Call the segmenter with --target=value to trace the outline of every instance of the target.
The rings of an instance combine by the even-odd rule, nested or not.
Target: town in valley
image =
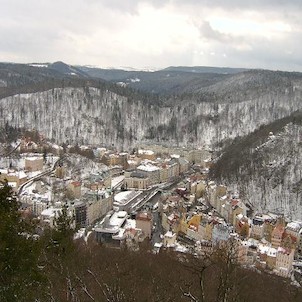
[[[28,134],[8,145],[2,145],[2,154],[0,164],[0,180],[11,186],[21,205],[21,213],[38,221],[40,233],[46,228],[56,228],[56,222],[64,206],[71,218],[71,227],[75,230],[74,239],[94,240],[104,247],[138,251],[142,243],[147,243],[151,251],[156,254],[163,250],[168,250],[200,256],[231,243],[234,248],[234,257],[238,263],[251,269],[267,271],[283,277],[300,280],[300,272],[302,253],[302,221],[293,221],[281,214],[256,209],[237,191],[210,179],[209,172],[215,163],[214,152],[205,148],[195,149],[156,145],[141,145],[127,151],[117,151],[114,147],[57,145],[47,141],[37,133]]]

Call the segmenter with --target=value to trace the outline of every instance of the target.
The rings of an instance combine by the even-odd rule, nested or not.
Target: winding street
[[[35,176],[31,178],[21,185],[20,186],[17,191],[17,195],[20,196],[20,193],[21,195],[23,189],[29,184],[30,184],[36,180],[44,176],[49,175],[55,170],[59,163],[61,163],[64,159],[65,155],[64,155],[56,161],[51,168],[50,168]]]

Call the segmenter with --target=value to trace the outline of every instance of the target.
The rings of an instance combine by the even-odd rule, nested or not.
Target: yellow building
[[[7,181],[9,185],[11,185],[13,189],[15,189],[19,187],[22,184],[26,182],[28,178],[24,171],[17,171],[6,169],[1,169],[0,172],[0,181],[3,182]]]
[[[103,194],[96,196],[94,197],[96,198],[91,198],[87,203],[87,224],[90,225],[92,224],[103,216],[113,208],[113,200],[112,195],[110,195],[104,192]]]
[[[197,214],[193,216],[192,216],[188,222],[188,223],[189,228],[192,224],[193,225],[198,229],[199,226],[201,221],[201,215]]]
[[[25,158],[25,170],[32,172],[37,171],[41,171],[43,168],[43,158],[35,157],[27,157],[29,158]]]
[[[58,166],[55,171],[55,173],[56,177],[62,179],[64,178],[66,174],[66,170],[65,167],[61,166]]]
[[[168,170],[166,165],[163,165],[160,170],[160,182],[163,183],[168,181]]]
[[[155,154],[152,150],[148,150],[140,149],[138,151],[138,157],[142,159],[147,159],[152,161],[155,160],[156,156],[155,158]]]
[[[125,173],[125,180],[124,178],[125,187],[128,189],[133,189],[144,190],[148,188],[149,186],[149,179],[145,174],[138,172],[134,171],[129,175]]]

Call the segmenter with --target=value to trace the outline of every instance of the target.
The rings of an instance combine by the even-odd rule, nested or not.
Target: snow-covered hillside
[[[113,145],[121,149],[126,149],[140,142],[159,142],[174,145],[198,147],[206,144],[212,146],[226,139],[233,138],[249,133],[262,125],[283,117],[302,107],[302,82],[290,82],[283,84],[276,90],[264,90],[258,93],[249,94],[244,91],[234,91],[234,103],[230,94],[225,98],[221,97],[218,101],[216,94],[215,102],[211,102],[211,95],[206,100],[187,97],[180,98],[176,96],[174,104],[170,98],[169,105],[158,105],[147,102],[130,99],[107,90],[102,90],[90,87],[76,88],[57,88],[42,92],[10,96],[0,100],[0,119],[1,125],[9,124],[13,126],[37,130],[57,143],[101,144],[109,146]]]
[[[302,112],[293,114],[292,117],[277,121],[272,125],[267,126],[246,137],[230,146],[218,161],[216,167],[212,170],[215,177],[222,183],[227,184],[229,188],[240,191],[244,200],[252,205],[255,211],[263,212],[270,211],[280,214],[285,214],[288,218],[302,220]],[[276,132],[271,132],[272,128],[276,128]],[[262,136],[266,134],[266,138]]]

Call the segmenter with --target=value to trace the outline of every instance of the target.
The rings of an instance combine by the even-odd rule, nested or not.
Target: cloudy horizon
[[[281,0],[231,0],[227,1],[219,0],[214,1],[204,0],[131,0],[127,1],[115,0],[51,0],[8,0],[0,0],[1,9],[0,14],[0,61],[22,63],[63,61],[75,65],[91,65],[101,67],[127,67],[142,68],[146,67],[161,68],[169,66],[210,66],[256,68],[293,71],[302,71],[302,61],[300,55],[302,51],[302,2],[298,0],[285,1]]]

